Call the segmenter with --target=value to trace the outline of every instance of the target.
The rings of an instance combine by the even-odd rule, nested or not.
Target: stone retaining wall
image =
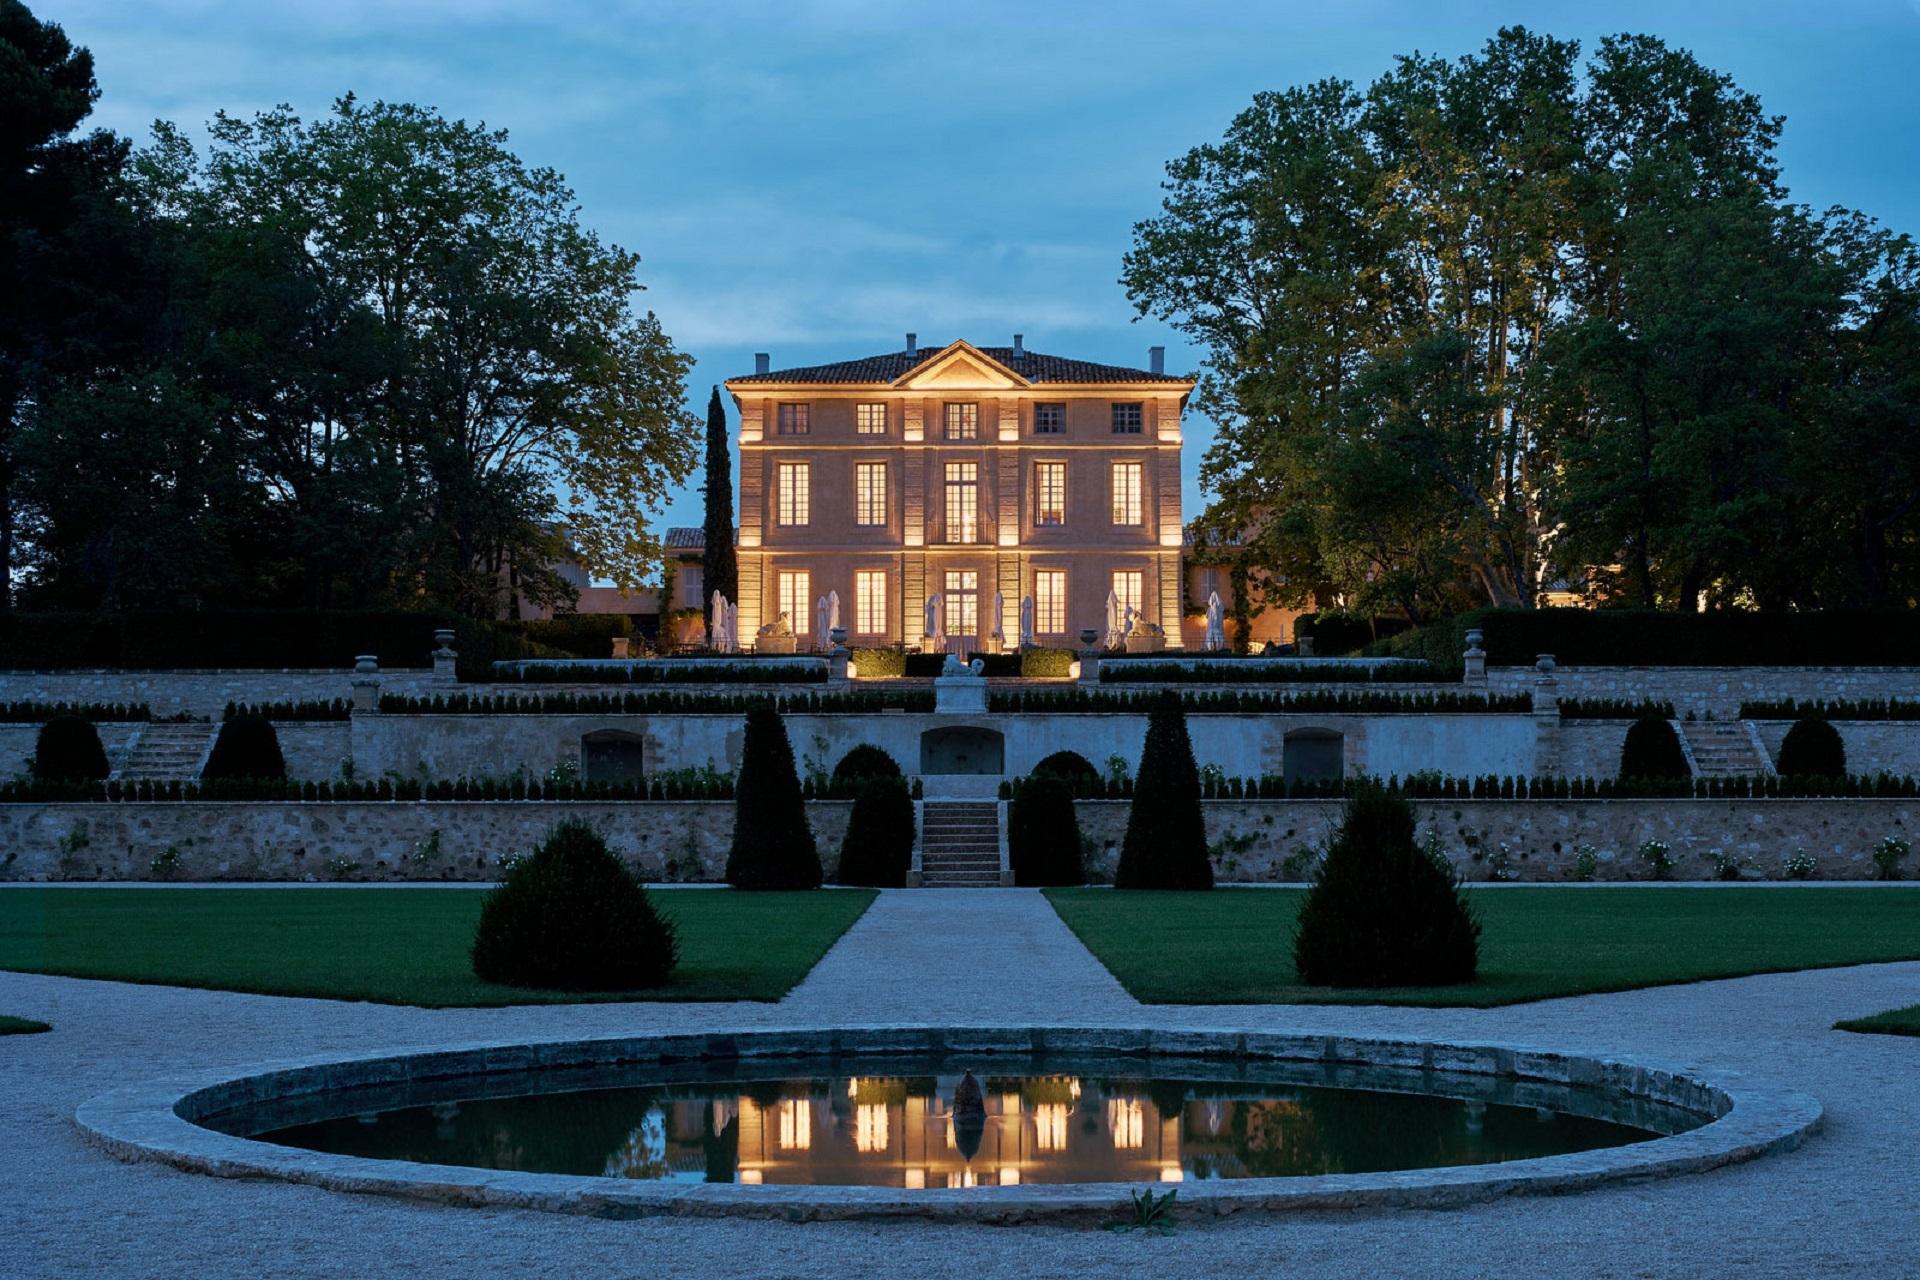
[[[1655,838],[1671,845],[1675,879],[1714,879],[1711,849],[1752,861],[1745,878],[1783,879],[1782,859],[1802,850],[1816,858],[1820,879],[1872,879],[1871,849],[1886,835],[1900,835],[1920,846],[1920,800],[1904,799],[1422,801],[1414,803],[1421,832],[1438,831],[1443,849],[1470,880],[1490,880],[1504,842],[1510,879],[1551,882],[1569,880],[1579,845],[1592,845],[1598,862],[1596,880],[1652,879],[1637,853],[1642,843]],[[1211,801],[1202,803],[1221,881],[1266,882],[1304,879],[1341,817],[1341,801]],[[1076,806],[1083,833],[1094,852],[1090,868],[1097,880],[1110,882],[1130,809],[1125,801],[1082,801]],[[1904,874],[1920,874],[1919,859]]]
[[[155,879],[154,860],[172,848],[178,864],[169,878],[188,880],[492,880],[502,856],[527,851],[563,818],[583,819],[604,833],[610,848],[651,880],[719,880],[723,875],[735,817],[733,801],[631,802],[521,802],[404,803],[240,803],[0,804],[0,879]],[[830,875],[836,863],[851,803],[821,800],[807,803],[809,822]]]
[[[1848,770],[1854,773],[1888,773],[1920,776],[1920,721],[1856,721],[1834,720],[1831,724],[1840,734],[1846,750]],[[1770,757],[1777,761],[1782,743],[1793,721],[1753,721]]]
[[[1639,666],[1562,666],[1553,673],[1560,698],[1668,699],[1682,717],[1688,710],[1726,720],[1737,717],[1742,700],[1796,699],[1920,698],[1920,666],[1884,667],[1703,667]],[[1534,690],[1539,674],[1532,666],[1490,667],[1487,671],[1487,690],[1497,692],[1526,692]]]
[[[347,669],[247,670],[226,669],[199,671],[73,670],[45,672],[0,671],[0,701],[147,703],[157,718],[184,713],[217,720],[229,702],[321,701],[351,698],[350,673]],[[430,669],[394,669],[380,672],[382,693],[422,695],[447,692],[455,686],[435,680]]]

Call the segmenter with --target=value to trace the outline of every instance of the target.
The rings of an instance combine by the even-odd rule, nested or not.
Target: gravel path
[[[1920,1265],[1920,1040],[1831,1032],[1833,1020],[1920,1001],[1920,962],[1780,975],[1484,1010],[1240,1006],[1181,1008],[1136,1006],[1073,941],[1037,895],[1020,890],[888,893],[782,1005],[605,1005],[476,1010],[419,1010],[0,974],[0,1011],[53,1022],[52,1034],[0,1038],[0,1091],[17,1118],[0,1151],[0,1275],[115,1277],[620,1277],[1099,1276],[1475,1277],[1916,1276]],[[520,1212],[446,1209],[270,1183],[240,1183],[115,1162],[83,1144],[70,1118],[79,1101],[114,1085],[181,1066],[232,1065],[293,1054],[400,1049],[452,1038],[573,1036],[648,1029],[932,1019],[1326,1029],[1532,1042],[1580,1051],[1651,1053],[1711,1074],[1810,1088],[1828,1108],[1827,1131],[1799,1152],[1697,1177],[1447,1211],[1340,1214],[1188,1225],[1172,1238],[1125,1237],[1087,1229],[657,1220],[614,1222]]]

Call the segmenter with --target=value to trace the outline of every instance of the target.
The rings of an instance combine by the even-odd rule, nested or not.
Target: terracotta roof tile
[[[832,363],[780,370],[728,379],[731,384],[770,383],[850,383],[889,384],[946,348],[923,345],[912,352],[903,350]],[[1184,384],[1191,380],[1180,376],[1068,358],[1026,350],[1017,355],[1011,347],[977,347],[979,352],[1001,363],[1035,383],[1080,383],[1159,382]]]

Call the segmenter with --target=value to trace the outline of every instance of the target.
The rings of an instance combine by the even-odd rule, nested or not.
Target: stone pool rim
[[[328,1154],[224,1134],[195,1121],[252,1103],[305,1093],[562,1067],[643,1065],[766,1058],[849,1058],[927,1054],[1032,1056],[1050,1054],[1309,1062],[1331,1066],[1407,1068],[1587,1088],[1671,1105],[1711,1119],[1693,1130],[1627,1145],[1516,1161],[1373,1173],[1182,1182],[1178,1186],[1181,1209],[1199,1213],[1452,1207],[1517,1194],[1555,1194],[1708,1170],[1801,1146],[1820,1126],[1822,1106],[1805,1091],[1748,1085],[1730,1071],[1706,1081],[1698,1072],[1634,1055],[1597,1057],[1520,1044],[1443,1042],[1344,1034],[1178,1028],[871,1025],[821,1028],[724,1030],[570,1039],[469,1042],[345,1057],[335,1054],[176,1074],[98,1095],[79,1106],[74,1118],[86,1139],[117,1158],[221,1177],[270,1179],[431,1202],[621,1218],[666,1215],[809,1219],[904,1217],[1008,1223],[1049,1218],[1110,1219],[1140,1182],[1026,1184],[1010,1187],[914,1190],[854,1185],[673,1184],[428,1164]]]

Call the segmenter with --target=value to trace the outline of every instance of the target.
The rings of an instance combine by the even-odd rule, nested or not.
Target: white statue
[[[1209,651],[1219,651],[1225,649],[1222,602],[1218,592],[1210,592],[1206,612],[1207,621],[1204,647]]]
[[[1020,606],[1020,643],[1023,649],[1034,645],[1034,600],[1030,595],[1022,598]]]
[[[717,589],[712,592],[710,603],[710,619],[708,641],[709,647],[718,652],[727,652],[725,630],[727,621],[725,596]]]
[[[949,652],[943,662],[940,673],[941,678],[969,677],[974,678],[983,678],[985,669],[984,659],[976,658],[965,662],[959,654]]]
[[[943,598],[938,592],[928,598],[925,607],[925,634],[932,651],[940,652],[945,650],[945,638],[943,632],[944,606]]]
[[[788,637],[795,634],[793,630],[789,614],[784,611],[779,611],[772,622],[762,625],[758,632],[759,636],[776,637]]]
[[[1004,648],[1004,608],[1005,598],[1003,593],[996,591],[993,602],[991,639],[995,642],[996,652]]]
[[[818,599],[816,606],[816,648],[823,651],[828,647],[829,609],[828,600],[823,596]]]
[[[841,628],[841,602],[836,590],[830,590],[827,598],[828,608],[828,630]]]
[[[1119,647],[1124,636],[1124,619],[1122,613],[1122,606],[1116,592],[1110,590],[1106,603],[1106,633],[1104,639],[1104,647],[1111,649]]]

